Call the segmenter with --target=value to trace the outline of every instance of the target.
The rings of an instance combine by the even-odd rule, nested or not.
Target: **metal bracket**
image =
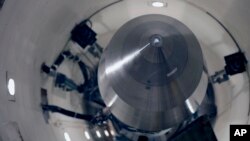
[[[215,72],[215,74],[210,77],[212,81],[212,83],[219,83],[220,84],[221,83],[229,80],[229,76],[227,74],[225,70],[220,70],[222,71]]]

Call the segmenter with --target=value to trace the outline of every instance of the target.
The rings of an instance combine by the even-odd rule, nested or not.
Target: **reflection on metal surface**
[[[146,15],[134,19],[125,24],[116,32],[107,48],[104,52],[100,62],[98,73],[98,80],[100,91],[104,101],[110,108],[113,115],[123,123],[134,128],[147,131],[158,131],[174,127],[190,117],[197,111],[197,107],[201,104],[203,98],[206,92],[207,82],[207,77],[203,70],[203,62],[202,51],[196,38],[190,30],[185,25],[173,18],[161,15]],[[188,105],[187,100],[190,102]]]
[[[111,107],[116,100],[117,100],[118,96],[116,95],[113,97],[112,98],[108,104],[106,105],[109,107]]]
[[[185,102],[188,108],[193,115],[195,112],[195,110],[191,103],[189,99],[188,98]]]
[[[201,78],[201,79],[197,87],[193,93],[189,98],[185,100],[185,103],[188,109],[191,113],[192,114],[193,114],[197,111],[199,107],[202,103],[204,100],[204,96],[205,98],[208,83],[207,74],[204,73],[206,72],[203,72]]]
[[[140,49],[135,51],[135,52],[132,53],[124,57],[122,60],[118,61],[114,64],[110,66],[106,69],[106,73],[109,74],[118,70],[122,68],[121,67],[130,62],[134,60],[136,56],[137,57],[140,53],[140,52],[144,50],[144,49],[150,45],[150,43],[147,44]]]

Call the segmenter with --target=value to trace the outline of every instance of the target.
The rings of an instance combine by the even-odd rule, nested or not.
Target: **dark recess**
[[[204,116],[200,117],[193,122],[182,130],[174,135],[168,140],[171,141],[217,141],[217,139],[214,133],[211,125],[207,116]]]
[[[0,0],[0,10],[1,10],[5,1],[6,0]]]

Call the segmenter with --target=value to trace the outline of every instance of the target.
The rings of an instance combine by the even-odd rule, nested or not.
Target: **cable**
[[[208,12],[206,12],[209,16],[213,18],[221,27],[222,25],[222,27],[228,34],[235,44],[239,51],[240,52],[242,52],[240,47],[238,43],[234,37],[228,29],[214,16],[210,13]]]
[[[92,27],[92,25],[93,25],[91,20],[88,19],[84,21],[87,23],[85,24],[89,23],[89,26]]]
[[[90,21],[90,19],[98,13],[107,8],[115,4],[123,1],[124,0],[118,0],[116,1],[111,3],[107,5],[96,11],[87,18],[86,21]]]
[[[250,74],[248,65],[247,64],[246,71],[248,78],[248,82],[249,84],[248,83],[249,89],[249,94],[250,92]],[[247,123],[248,125],[250,118],[250,95],[249,97],[249,104],[248,117],[246,125]]]

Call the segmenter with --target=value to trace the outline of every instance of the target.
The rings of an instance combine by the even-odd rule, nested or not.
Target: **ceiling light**
[[[90,138],[90,136],[88,132],[86,130],[85,133],[84,133],[86,138],[89,140]]]
[[[108,137],[109,136],[109,132],[106,130],[104,130],[105,135]]]
[[[8,84],[7,85],[9,94],[13,96],[15,95],[15,83],[14,79],[10,78],[8,81]]]
[[[113,136],[115,135],[114,131],[112,130],[110,131]]]
[[[165,5],[165,3],[160,1],[154,1],[151,3],[153,7],[158,7],[158,8],[166,6]]]
[[[64,132],[64,137],[66,141],[71,141],[69,134],[66,132]]]
[[[98,138],[101,138],[101,135],[99,131],[97,129],[96,134]]]

